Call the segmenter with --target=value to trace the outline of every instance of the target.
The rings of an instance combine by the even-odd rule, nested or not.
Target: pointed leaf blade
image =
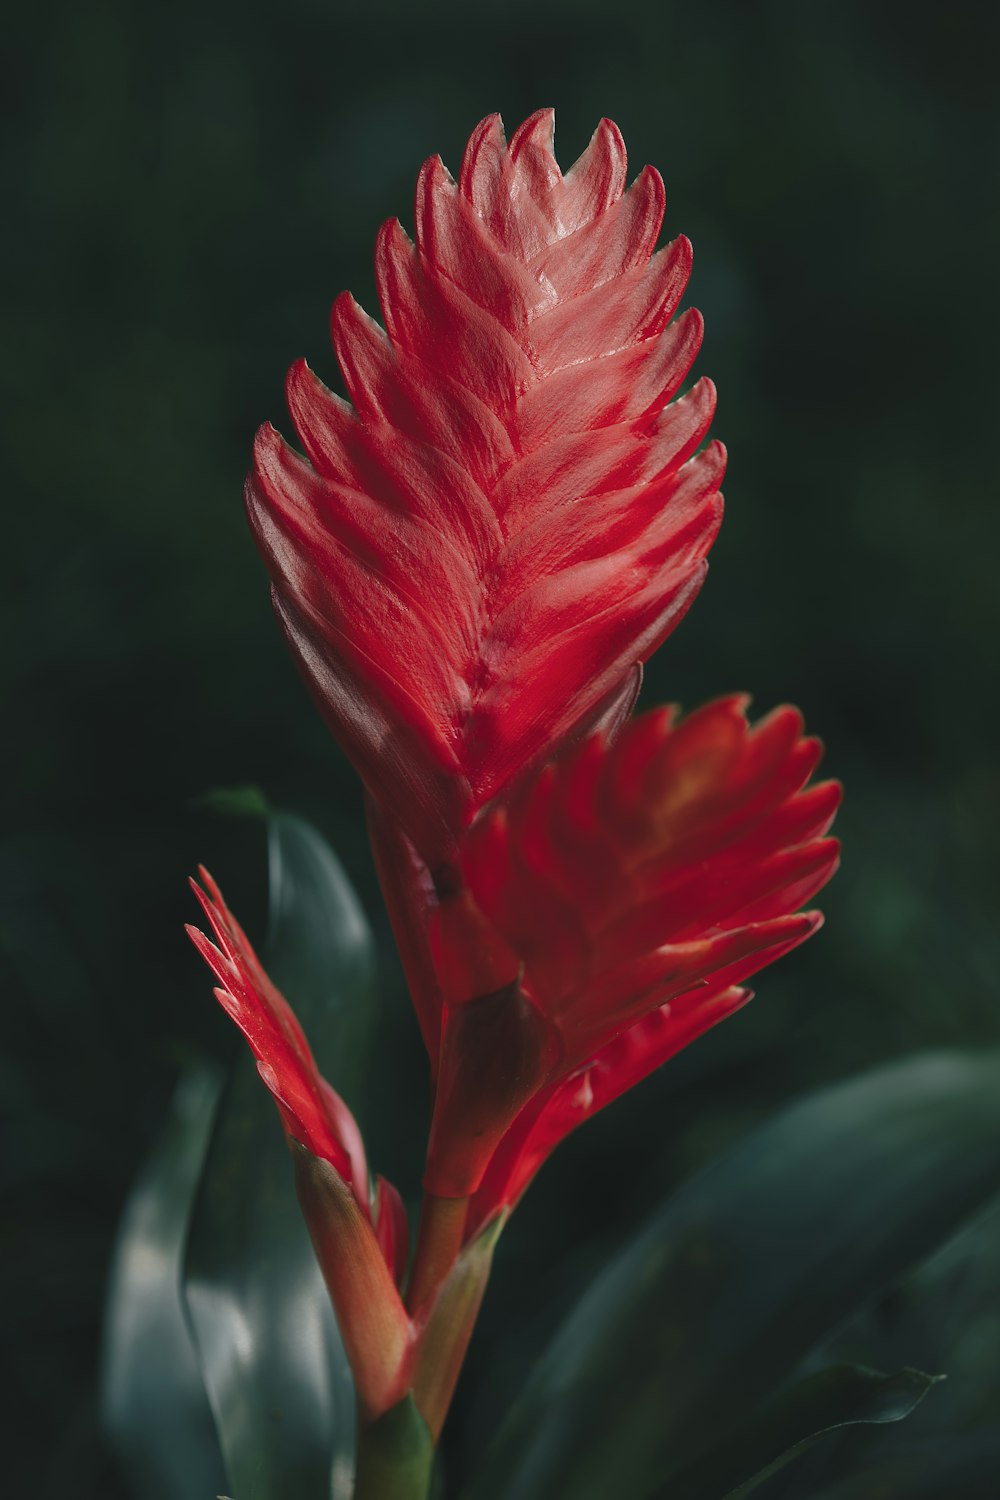
[[[222,1080],[208,1068],[190,1072],[178,1085],[166,1125],[128,1199],[119,1227],[107,1292],[100,1389],[102,1421],[113,1442],[134,1493],[155,1500],[188,1500],[195,1494],[214,1495],[224,1487],[224,1467],[199,1363],[183,1308],[180,1275],[193,1200],[209,1140]]]
[[[726,1438],[726,1442],[651,1496],[649,1500],[744,1500],[769,1478],[827,1434],[849,1425],[895,1423],[909,1416],[938,1378],[910,1369],[887,1375],[854,1365],[834,1365],[799,1380],[774,1398],[754,1419]]]
[[[619,1500],[639,1500],[718,1442],[725,1413],[742,1413],[748,1389],[764,1397],[853,1312],[952,1235],[995,1191],[1000,1155],[1000,1056],[941,1053],[912,1058],[820,1092],[783,1112],[678,1192],[588,1291],[553,1341],[487,1455],[466,1497],[489,1500],[514,1492],[522,1500],[573,1494],[575,1500],[597,1500],[613,1490]]]
[[[997,1476],[1000,1472],[1000,1426],[994,1425],[987,1431],[961,1433],[914,1442],[893,1455],[874,1460],[862,1471],[810,1495],[810,1500],[996,1500]]]

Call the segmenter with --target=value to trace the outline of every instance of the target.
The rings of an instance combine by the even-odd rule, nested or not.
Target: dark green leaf
[[[107,1295],[101,1378],[102,1420],[116,1447],[134,1493],[152,1500],[191,1500],[194,1495],[212,1496],[225,1486],[225,1471],[197,1357],[183,1309],[180,1286],[181,1265],[193,1199],[212,1126],[220,1080],[212,1070],[202,1070],[185,1076],[178,1087],[168,1122],[128,1199],[119,1228]]]
[[[865,1309],[841,1331],[826,1352],[831,1358],[888,1367],[905,1362],[916,1350],[933,1367],[949,1370],[951,1376],[921,1420],[923,1431],[944,1434],[991,1426],[1000,1411],[1000,1204],[995,1202],[989,1211],[964,1230],[877,1303]]]
[[[1000,1426],[982,1432],[958,1434],[916,1442],[899,1452],[867,1465],[864,1470],[820,1491],[810,1490],[810,1500],[996,1500],[1000,1487]]]
[[[197,1202],[185,1270],[185,1296],[226,1462],[229,1488],[242,1500],[329,1500],[351,1494],[354,1438],[354,1388],[327,1296],[297,1204],[291,1165],[275,1108],[248,1053],[239,1060],[225,1092]],[[309,1036],[321,1067],[348,1101],[356,1101],[363,1056],[363,1036],[373,1013],[373,958],[366,920],[338,863],[320,836],[298,819],[278,815],[269,822],[271,913],[267,963],[273,978],[289,998]]]
[[[263,790],[253,784],[235,787],[223,787],[211,789],[196,799],[195,806],[202,810],[226,817],[239,818],[267,819],[271,811]]]
[[[493,1445],[470,1492],[477,1500],[517,1494],[519,1500],[572,1496],[574,1500],[638,1500],[706,1452],[747,1414],[748,1401],[764,1399],[853,1312],[954,1233],[995,1192],[1000,1158],[1000,1059],[995,1055],[931,1054],[894,1065],[819,1093],[791,1107],[679,1191],[630,1247],[596,1281],[556,1337]]]
[[[890,1376],[852,1365],[837,1365],[809,1375],[779,1393],[748,1421],[726,1436],[726,1440],[688,1469],[674,1477],[649,1500],[742,1500],[826,1433],[848,1425],[894,1423],[908,1416],[938,1378],[907,1369]]]

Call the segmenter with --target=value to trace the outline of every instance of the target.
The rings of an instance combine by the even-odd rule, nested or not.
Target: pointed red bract
[[[214,932],[218,947],[196,927],[186,926],[190,938],[221,984],[213,993],[246,1038],[257,1062],[258,1072],[273,1097],[288,1138],[304,1146],[312,1156],[328,1162],[351,1191],[365,1219],[373,1220],[368,1168],[361,1133],[349,1108],[319,1071],[305,1035],[288,1002],[272,983],[210,874],[203,867],[198,871],[203,885],[190,883]],[[379,1176],[375,1221],[378,1239],[391,1270],[406,1260],[407,1237],[405,1210],[395,1188]]]
[[[830,878],[838,861],[837,841],[825,837],[841,795],[837,782],[805,786],[820,757],[819,742],[803,736],[800,715],[782,707],[751,728],[745,716],[746,699],[728,698],[708,705],[674,726],[670,709],[643,716],[624,728],[612,744],[600,733],[590,737],[477,825],[463,843],[462,872],[481,913],[493,924],[521,968],[516,1002],[488,1018],[495,1067],[527,1080],[545,1074],[532,1093],[595,1063],[615,1040],[657,1009],[676,1026],[698,1016],[698,1002],[733,988],[807,938],[821,923],[819,912],[797,912]],[[484,1046],[471,1019],[456,1024],[466,1005],[454,990],[446,999],[438,1093],[425,1184],[442,1195],[460,1196],[478,1190],[494,1148],[517,1115],[477,1122],[477,1150],[453,1101],[472,1052]],[[448,944],[450,911],[446,902],[431,919],[439,948]]]
[[[708,987],[688,993],[652,1011],[604,1047],[591,1062],[542,1090],[521,1113],[504,1136],[469,1207],[465,1233],[471,1237],[502,1208],[513,1208],[544,1162],[563,1139],[724,1018],[734,1013],[752,998],[750,991],[736,987],[721,990]]]
[[[721,513],[722,447],[697,452],[712,419],[715,392],[707,380],[674,401],[701,342],[701,320],[693,310],[672,323],[690,271],[690,247],[684,238],[653,254],[663,218],[663,182],[647,167],[626,193],[626,153],[617,127],[604,120],[585,153],[564,177],[553,156],[551,110],[526,120],[506,146],[498,116],[484,121],[471,136],[457,184],[436,157],[426,163],[417,186],[415,244],[393,220],[380,233],[375,264],[385,331],[345,295],[333,310],[333,341],[351,404],[331,394],[301,362],[288,375],[288,403],[306,458],[299,457],[267,426],[258,435],[246,505],[270,573],[278,617],[318,704],[375,798],[432,869],[453,862],[455,839],[485,805],[628,690],[632,672],[676,625],[700,586]]]

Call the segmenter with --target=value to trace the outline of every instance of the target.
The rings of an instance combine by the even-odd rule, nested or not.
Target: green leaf
[[[177,1088],[168,1120],[126,1203],[118,1232],[107,1293],[100,1387],[102,1425],[110,1435],[134,1493],[152,1500],[191,1500],[192,1495],[214,1496],[225,1484],[225,1473],[211,1411],[181,1300],[180,1273],[192,1205],[219,1094],[220,1079],[213,1069],[201,1069],[185,1075]]]
[[[877,1460],[862,1471],[818,1492],[810,1490],[810,1500],[997,1500],[1000,1465],[1000,1426],[995,1425],[988,1431],[957,1434],[913,1443],[902,1451]]]
[[[492,1446],[467,1495],[482,1500],[516,1494],[520,1500],[572,1496],[574,1500],[641,1500],[718,1443],[851,1314],[947,1239],[995,1192],[1000,1161],[1000,1056],[955,1054],[921,1055],[831,1088],[793,1105],[680,1190],[588,1291],[555,1338]]]
[[[924,1432],[944,1435],[992,1426],[1000,1413],[1000,1297],[997,1293],[1000,1263],[1000,1201],[995,1201],[988,1210],[913,1272],[884,1299],[866,1308],[846,1325],[825,1352],[833,1359],[890,1367],[906,1362],[916,1348],[926,1362],[955,1374],[935,1397],[922,1422]]]
[[[242,1500],[336,1500],[351,1495],[354,1445],[354,1393],[349,1368],[296,1198],[291,1162],[274,1106],[248,1053],[240,1057],[225,1091],[197,1199],[185,1269],[186,1302],[225,1459],[229,1488]],[[298,819],[281,815],[269,821],[270,930],[266,961],[273,978],[287,995],[308,1034],[319,1064],[350,1103],[357,1098],[366,1034],[374,1011],[372,946],[365,918],[337,860],[317,833]]]
[[[835,1447],[826,1463],[817,1455],[802,1465],[803,1488],[811,1497],[821,1483],[824,1493],[840,1479],[851,1494],[856,1481],[862,1494],[879,1494],[883,1500],[908,1500],[914,1494],[950,1497],[984,1492],[995,1500],[1000,1462],[1000,1304],[997,1293],[1000,1261],[1000,1202],[994,1201],[990,1209],[884,1296],[857,1314],[824,1349],[828,1358],[888,1367],[904,1362],[916,1350],[932,1367],[949,1370],[950,1377],[921,1414],[918,1434],[905,1427],[866,1433],[863,1441]]]
[[[909,1415],[938,1378],[908,1369],[889,1376],[854,1365],[834,1365],[799,1380],[778,1395],[709,1454],[652,1495],[649,1500],[742,1500],[825,1434],[848,1425],[895,1423]]]
[[[234,787],[222,787],[210,789],[195,800],[194,807],[224,817],[266,820],[270,814],[270,807],[262,790],[254,784]]]

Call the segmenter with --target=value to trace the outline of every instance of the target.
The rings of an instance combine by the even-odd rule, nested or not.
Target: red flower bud
[[[408,1242],[406,1215],[398,1192],[380,1176],[373,1199],[361,1133],[347,1105],[320,1074],[305,1037],[287,1001],[273,985],[209,873],[200,870],[204,887],[191,883],[220,946],[190,925],[186,931],[221,983],[215,995],[243,1033],[256,1057],[259,1074],[274,1098],[293,1154],[300,1202],[335,1309],[365,1415],[369,1421],[396,1404],[409,1388],[417,1338],[397,1289],[406,1270]]]

